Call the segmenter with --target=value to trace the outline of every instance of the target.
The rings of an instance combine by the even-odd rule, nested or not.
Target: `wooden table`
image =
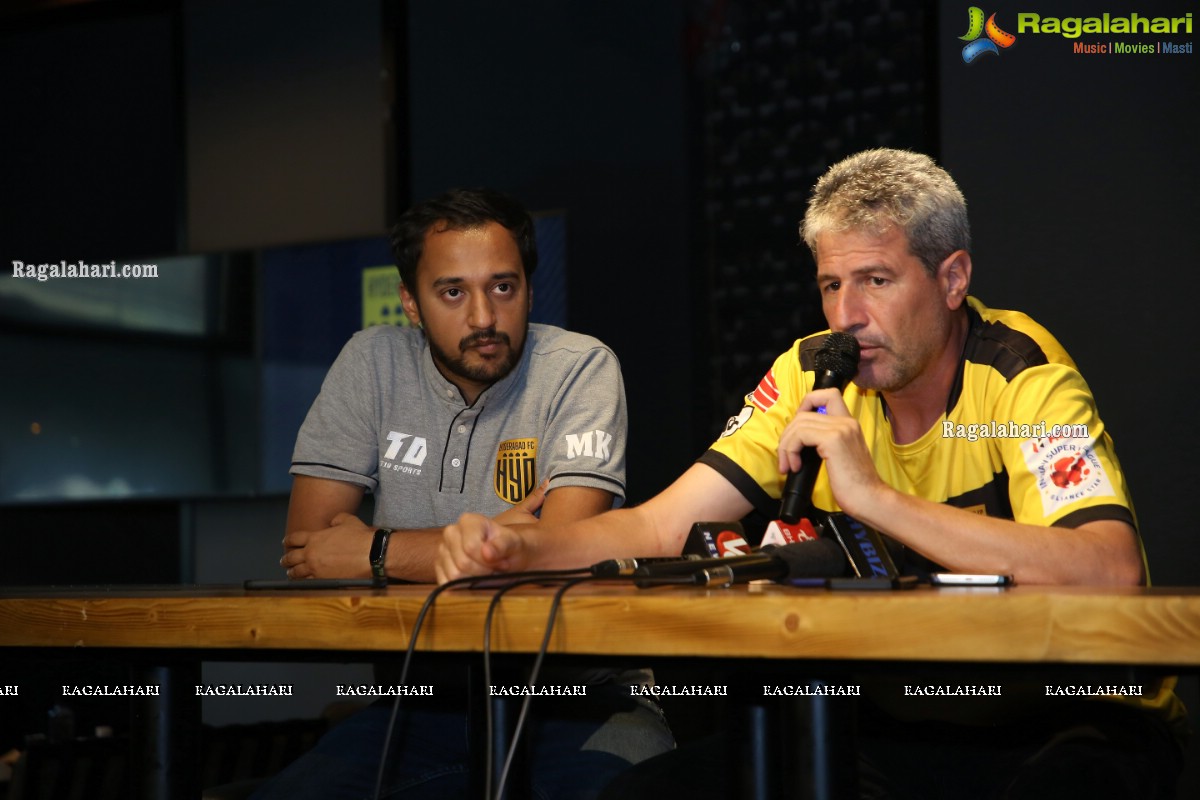
[[[566,595],[549,651],[580,654],[754,658],[989,662],[1107,663],[1180,666],[1200,666],[1200,589],[1059,587],[1015,587],[1008,589],[920,589],[900,592],[858,592],[759,586],[714,589],[663,587],[644,590],[608,583],[575,587]],[[262,650],[394,651],[406,649],[416,615],[429,587],[403,586],[382,590],[248,591],[231,587],[124,587],[65,589],[0,589],[0,647],[89,647],[193,650],[234,649],[251,653]],[[490,591],[453,590],[441,596],[417,646],[433,651],[479,651]],[[553,589],[520,588],[506,595],[493,627],[493,649],[498,652],[535,652],[541,642]],[[921,630],[921,647],[913,647],[913,630]]]
[[[639,590],[621,583],[577,586],[566,594],[548,650],[556,654],[734,659],[813,660],[860,665],[882,662],[1096,665],[1141,665],[1190,670],[1200,666],[1200,589],[1074,587],[987,589],[919,589],[908,591],[834,591],[753,585],[722,589],[667,587]],[[233,587],[125,587],[57,589],[0,589],[0,648],[128,648],[151,665],[210,659],[214,651],[251,659],[288,657],[291,651],[323,652],[333,659],[346,652],[403,651],[429,587],[397,586],[386,589],[249,591]],[[478,653],[491,591],[454,590],[441,595],[419,638],[419,650]],[[492,650],[503,653],[534,653],[540,648],[554,589],[524,586],[505,595],[493,625]],[[189,777],[172,771],[170,742],[159,742],[151,758],[157,769],[144,786],[144,796],[176,796]],[[157,733],[170,739],[170,704],[156,711]],[[185,692],[189,687],[165,668],[147,678],[175,684]]]

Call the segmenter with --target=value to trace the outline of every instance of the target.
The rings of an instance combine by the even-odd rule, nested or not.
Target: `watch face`
[[[390,529],[380,528],[375,531],[369,555],[369,559],[373,568],[377,567],[382,568],[386,552],[387,544],[389,537],[392,532]]]

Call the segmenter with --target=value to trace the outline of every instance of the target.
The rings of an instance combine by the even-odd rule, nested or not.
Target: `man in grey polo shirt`
[[[405,311],[418,328],[375,326],[355,335],[336,360],[298,435],[291,470],[294,477],[282,563],[290,577],[368,577],[373,543],[386,543],[386,573],[391,577],[430,582],[441,529],[466,510],[526,523],[542,498],[539,482],[549,479],[540,519],[566,522],[608,510],[624,496],[626,410],[621,373],[614,353],[595,338],[526,322],[532,299],[529,283],[537,258],[532,225],[522,208],[489,192],[458,192],[412,209],[399,223],[393,240],[402,280],[400,292]],[[367,490],[376,496],[373,527],[353,516]],[[395,536],[375,531],[394,527]]]
[[[400,297],[414,328],[379,326],[355,334],[334,363],[299,433],[291,469],[294,479],[281,564],[292,578],[386,576],[431,582],[442,527],[469,510],[491,516],[506,524],[565,523],[607,510],[624,498],[626,412],[621,374],[615,354],[595,338],[527,322],[532,300],[529,280],[538,262],[532,220],[516,201],[495,191],[454,191],[408,210],[396,226],[392,241],[401,277]],[[657,708],[630,697],[625,675],[593,670],[587,697],[544,704],[532,731],[531,777],[535,792],[545,797],[590,798],[624,767],[674,746]],[[384,796],[456,798],[468,789],[464,687],[446,682],[431,703],[409,702],[396,734]],[[264,788],[255,797],[362,797],[371,793],[391,703],[379,703],[353,716]],[[367,490],[375,495],[374,525],[367,526],[355,515]]]

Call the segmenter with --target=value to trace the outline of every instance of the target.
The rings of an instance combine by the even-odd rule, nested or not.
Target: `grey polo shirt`
[[[521,359],[511,373],[484,391],[470,407],[435,367],[421,330],[379,325],[354,334],[336,359],[298,434],[290,473],[351,482],[375,494],[375,524],[404,529],[447,525],[467,511],[493,516],[511,507],[548,476],[551,487],[580,486],[603,489],[623,500],[627,419],[622,377],[616,355],[597,339],[550,326],[531,324]]]

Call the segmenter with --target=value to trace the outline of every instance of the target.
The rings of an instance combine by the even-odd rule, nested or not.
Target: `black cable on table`
[[[429,593],[416,617],[400,675],[400,686],[407,686],[407,675],[424,620],[437,598],[445,590],[465,585],[472,587],[496,580],[525,580],[537,576],[542,578],[565,577],[587,571],[585,569],[535,571],[498,576],[473,576],[449,581],[436,587]],[[389,721],[384,739],[373,797],[378,800],[381,796],[387,757],[403,694],[397,694]]]
[[[557,590],[552,600],[544,636],[531,671],[527,685],[532,689],[536,684],[536,680],[547,651],[556,619],[563,597],[568,590],[583,583],[605,580],[631,581],[635,576],[607,576],[587,575],[581,577],[570,579]],[[504,788],[515,754],[533,694],[532,691],[524,697],[507,755],[502,770],[494,800],[501,800]],[[640,578],[648,586],[650,581],[656,584],[695,584],[691,575],[680,575],[650,579]],[[489,768],[491,754],[489,740]],[[492,800],[492,795],[488,794],[486,800]],[[488,781],[490,786],[490,767]],[[488,735],[490,740],[490,724]]]

